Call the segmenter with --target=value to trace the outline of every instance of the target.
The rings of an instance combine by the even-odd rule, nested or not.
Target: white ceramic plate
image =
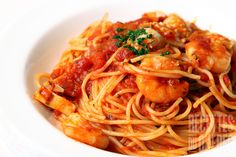
[[[0,116],[0,140],[14,157],[42,157],[53,157],[100,156],[104,157],[117,156],[124,156],[119,154],[109,152],[97,149],[75,141],[65,136],[62,132],[55,128],[51,119],[49,111],[32,101],[32,95],[35,88],[33,80],[34,74],[45,71],[50,72],[64,50],[66,49],[68,40],[78,35],[89,24],[95,20],[100,19],[105,12],[109,12],[111,21],[125,21],[134,19],[140,17],[144,12],[156,10],[161,10],[168,13],[177,13],[187,20],[192,20],[197,18],[197,23],[201,28],[210,29],[232,38],[236,38],[236,25],[234,21],[236,16],[233,12],[233,5],[222,1],[218,3],[214,1],[204,1],[204,3],[200,1],[168,0],[127,0],[125,1],[121,0],[105,1],[107,0],[96,1],[90,0],[89,2],[81,1],[73,2],[65,1],[56,3],[49,3],[43,7],[36,9],[17,22],[11,25],[0,37],[0,46],[1,60],[0,64],[1,72],[0,78],[1,83]],[[236,141],[231,140],[222,146],[212,150],[190,156],[222,156],[222,154],[232,156],[236,151],[234,149],[236,145]]]

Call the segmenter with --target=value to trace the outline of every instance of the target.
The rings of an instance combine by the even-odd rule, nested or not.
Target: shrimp
[[[177,15],[173,14],[172,14],[165,18],[163,22],[153,24],[153,28],[159,32],[164,38],[170,41],[178,41],[185,42],[188,37],[189,37],[191,33],[191,29],[184,20]]]
[[[89,145],[102,149],[106,149],[109,144],[109,140],[107,135],[103,134],[101,130],[97,128],[95,128],[86,120],[77,113],[72,113],[67,117],[59,118],[62,122],[62,127],[65,134],[70,137],[76,140]]]
[[[176,36],[181,39],[183,38],[187,38],[190,34],[190,32],[191,32],[189,27],[188,27],[186,23],[182,18],[175,14],[172,14],[168,16],[163,22],[166,26],[172,30],[174,30],[174,33],[178,35]]]
[[[167,103],[172,102],[181,97],[185,96],[188,92],[189,86],[188,82],[184,81],[180,81],[179,79],[171,79],[148,76],[137,75],[136,79],[136,83],[140,91],[145,97],[146,98],[154,102],[159,103]],[[177,60],[171,58],[163,57],[155,57],[151,58],[144,58],[140,65],[141,68],[151,68],[155,70],[180,70],[180,66]]]
[[[199,67],[209,70],[215,73],[220,73],[224,72],[229,68],[231,60],[232,53],[232,44],[229,39],[221,35],[204,31],[195,31],[190,37],[190,42],[188,42],[185,46],[186,52],[186,56],[190,59],[193,64],[195,64],[199,65]]]

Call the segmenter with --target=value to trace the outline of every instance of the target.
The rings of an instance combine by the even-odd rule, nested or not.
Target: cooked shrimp
[[[173,79],[161,78],[149,76],[144,76],[138,75],[136,78],[136,82],[138,87],[140,91],[145,97],[146,98],[154,102],[161,103],[168,103],[186,95],[188,91],[189,85],[186,81],[181,81],[178,79]],[[141,62],[140,67],[143,68],[151,68],[157,70],[180,70],[180,67],[178,61],[174,59],[163,57],[155,57],[151,58],[146,58]]]
[[[230,65],[231,59],[231,54],[232,44],[229,39],[221,35],[204,31],[195,31],[190,37],[190,42],[185,45],[186,53],[187,57],[191,60],[193,64],[196,64],[200,66],[198,67],[204,68],[216,73],[221,73],[226,71]]]
[[[163,22],[166,26],[172,30],[174,30],[174,33],[178,35],[177,36],[179,39],[186,38],[190,35],[190,29],[182,18],[175,14],[172,14],[168,16]]]
[[[92,146],[103,149],[106,149],[109,144],[109,140],[107,136],[104,134],[103,134],[101,130],[93,127],[88,121],[84,119],[77,113],[72,113],[67,117],[63,119],[62,120],[62,125],[64,133],[68,136],[83,143],[85,143]]]

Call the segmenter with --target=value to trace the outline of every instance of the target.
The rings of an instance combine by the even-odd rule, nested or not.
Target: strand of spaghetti
[[[152,125],[147,125],[149,126],[145,125],[147,126],[143,125],[136,125],[135,128],[136,126],[137,130],[142,131],[146,132],[144,131],[149,132],[151,132],[156,130],[156,126]]]
[[[165,56],[160,56],[162,55],[155,53],[157,54],[153,53],[155,54],[149,54],[141,55],[137,57],[130,59],[131,64],[132,63],[135,63],[144,59],[145,58],[151,58],[152,57],[161,58]],[[176,53],[177,54],[171,54],[167,57],[179,58],[177,57],[181,56],[181,53],[178,48],[174,47],[172,47]]]
[[[150,140],[155,139],[163,135],[167,132],[167,128],[163,125],[161,127],[154,131],[153,131],[149,134],[150,133],[145,133],[145,136],[141,137],[138,137],[138,139],[142,141],[146,141]]]
[[[160,145],[167,145],[163,143],[164,144],[160,144],[153,141],[148,141],[144,143],[148,146],[147,147],[152,151],[159,151],[169,153],[175,153],[181,155],[187,154],[188,153],[184,150],[176,149],[175,147],[173,148],[169,147],[171,148],[166,149],[162,149],[161,150]]]
[[[143,60],[144,58],[148,58],[155,57],[160,58],[164,57],[159,55],[161,54],[144,54],[146,55],[141,55],[134,58],[130,59],[130,62],[133,63]]]
[[[210,93],[212,92],[208,92],[208,93],[197,99],[198,100],[194,102],[193,107],[193,108],[197,108],[199,105],[200,104],[205,101],[214,94]]]
[[[99,115],[94,113],[88,112],[82,110],[78,110],[80,114],[82,114],[88,116],[93,117],[100,120],[104,120],[107,118],[103,115]]]
[[[181,52],[180,51],[177,47],[173,46],[170,47],[174,50],[175,54],[170,54],[169,57],[178,58],[182,57],[181,56]]]
[[[212,137],[216,136],[215,135],[216,129],[214,128],[216,128],[214,125],[213,130],[208,136],[208,139],[206,143],[207,144],[207,148],[210,149],[212,148],[214,143],[213,144]]]
[[[178,114],[179,110],[179,106],[178,106],[173,110],[174,111],[169,114],[165,116],[161,117],[161,118],[165,120],[169,120],[173,118]]]
[[[236,132],[231,132],[233,133],[226,133],[228,134],[222,133],[216,133],[215,136],[218,137],[225,138],[229,138],[235,136],[236,136]]]
[[[90,96],[91,100],[90,101],[96,98],[99,92],[98,91],[98,80],[94,80],[93,82],[92,80],[92,84]]]
[[[111,119],[110,120],[114,119],[119,120],[125,120],[125,112],[121,114],[119,114],[111,113],[107,115],[109,119],[110,117]],[[118,124],[117,123],[117,125],[118,125]]]
[[[47,73],[40,73],[35,75],[35,80],[34,78],[35,82],[35,83],[37,87],[37,88],[41,88],[42,84],[40,82],[43,77],[47,78],[47,82],[50,78],[50,75]]]
[[[126,120],[129,121],[130,120],[131,112],[131,107],[135,100],[136,96],[135,94],[134,96],[132,96],[127,105],[126,110]],[[132,127],[130,123],[128,126],[128,128],[130,132],[134,132]]]
[[[147,118],[141,114],[140,113],[140,99],[142,96],[141,92],[139,92],[136,97],[135,102],[132,106],[132,110],[134,114],[137,118],[147,120]]]
[[[180,121],[172,120],[166,120],[160,119],[156,117],[152,114],[150,112],[151,119],[158,124],[165,125],[185,125],[194,124],[192,123],[196,124],[200,124],[208,121],[208,119],[203,120],[205,121],[195,120],[197,121],[185,120]]]
[[[102,129],[103,133],[105,133],[107,135],[111,136],[126,137],[135,137],[142,141],[146,141],[149,140],[154,139],[164,134],[167,130],[163,124],[161,127],[154,131],[149,133],[142,133],[136,132],[132,133],[126,132],[120,132],[108,130]]]
[[[228,129],[236,131],[236,126],[232,124],[219,124],[220,127],[226,129]]]
[[[185,139],[184,139],[175,133],[171,126],[169,125],[167,125],[167,129],[171,136],[177,140],[184,143],[188,143],[189,142]]]
[[[105,100],[112,105],[113,105],[120,109],[125,111],[126,109],[127,108],[123,105],[116,102],[112,100],[108,97],[106,97]]]
[[[104,33],[106,34],[102,34],[95,37],[92,41],[93,46],[96,47],[97,47],[97,43],[98,41],[103,39],[104,38],[109,37],[110,34],[108,33]]]
[[[119,149],[121,149],[121,153],[125,153],[129,155],[133,155],[133,153],[127,149],[122,149],[123,148],[125,147],[114,137],[108,136],[109,140],[115,144]]]
[[[119,125],[117,124],[124,125],[130,124],[139,125],[145,124],[148,125],[156,125],[157,123],[153,121],[149,120],[128,120],[130,121],[124,120],[101,120],[103,121],[90,117],[84,116],[84,120],[85,119],[89,121],[103,124],[112,125]]]
[[[199,80],[197,80],[197,83],[205,87],[210,87],[210,83]]]
[[[127,137],[131,140],[138,146],[143,150],[144,150],[148,151],[149,150],[145,145],[144,143],[137,139],[133,137]]]
[[[144,67],[140,70],[146,70],[150,72],[157,73],[162,73],[166,74],[179,75],[180,77],[184,76],[182,77],[186,77],[197,80],[200,80],[200,76],[198,75],[189,73],[184,71],[178,70],[159,70],[147,67]]]
[[[179,147],[183,147],[187,146],[187,143],[184,143],[179,141],[175,139],[171,136],[165,136],[169,134],[166,134],[162,136],[157,139],[154,140],[156,141],[157,140],[164,141],[161,143],[160,141],[159,143],[164,145],[168,144],[173,145]]]
[[[101,21],[101,27],[102,25],[101,30],[101,34],[104,34],[106,31],[106,24],[108,17],[109,14],[106,12],[103,17]]]
[[[234,99],[236,99],[236,94],[232,93],[227,87],[225,83],[223,78],[225,74],[227,74],[229,72],[229,68],[226,72],[220,74],[219,79],[219,83],[220,81],[221,86],[226,94],[230,97]]]
[[[79,37],[82,38],[86,38],[87,41],[87,38],[93,34],[94,34],[94,33],[100,24],[100,21],[96,21],[94,22],[87,27],[85,31],[81,33]]]
[[[135,107],[137,106],[136,103],[132,105],[132,110],[135,116],[140,119],[147,120],[147,118],[141,114],[139,112],[137,108]]]
[[[184,100],[182,98],[178,98],[173,104],[174,105],[172,105],[166,110],[162,112],[156,111],[151,108],[148,104],[145,104],[145,106],[147,110],[148,111],[152,114],[156,116],[164,116],[169,114]]]
[[[124,113],[124,110],[116,109],[112,109],[108,107],[107,107],[104,105],[102,106],[103,110],[104,110],[109,113],[117,114],[121,114]]]
[[[144,156],[153,157],[151,156],[156,157],[163,157],[176,156],[183,155],[185,154],[171,153],[159,151],[137,151],[137,154],[140,156]]]
[[[145,151],[137,151],[137,154],[140,155],[144,155],[146,157],[146,156],[150,157],[154,156],[152,157],[165,157],[176,156],[187,155],[187,152],[184,150],[177,150],[179,149],[171,150],[167,150],[157,149],[159,150]]]
[[[90,49],[86,46],[86,44],[87,38],[77,37],[69,41],[70,47],[68,51],[71,52],[71,50],[86,51]],[[77,55],[75,56],[80,56],[75,58],[72,60],[75,61],[79,58],[81,58],[81,55]],[[64,53],[63,56],[61,57],[64,57]]]
[[[122,144],[123,144],[129,139],[127,137],[123,137],[119,142]],[[110,130],[112,130],[111,128]]]
[[[182,112],[184,113],[177,115],[179,116],[174,117],[173,120],[180,120],[188,116],[191,111],[192,107],[192,105],[191,101],[187,98],[183,99],[185,100],[187,105],[187,110],[186,108],[185,112]]]
[[[187,152],[183,150],[177,149],[173,149],[171,150],[167,150],[168,153],[175,153],[179,155],[187,155]]]
[[[137,89],[127,88],[128,89],[123,89],[114,94],[115,97],[119,97],[121,95],[128,93],[137,93]]]
[[[87,105],[87,101],[83,99],[86,99],[83,97],[78,101],[80,102],[79,105],[80,103],[79,108],[80,108],[85,111],[88,112],[90,111],[89,105]]]
[[[125,145],[128,147],[133,147],[137,144],[135,142],[131,141],[129,141],[127,140]],[[128,141],[128,142],[127,143],[127,141]]]
[[[213,76],[211,72],[205,69],[199,68],[198,66],[197,70],[201,72],[206,74],[208,77],[211,85],[215,85],[214,77]]]
[[[169,74],[165,73],[161,72],[163,73],[153,72],[145,71],[132,65],[124,65],[124,68],[128,73],[141,75],[150,76],[160,77],[169,78],[179,78],[182,77],[178,74]]]
[[[140,100],[142,96],[142,93],[139,91],[136,98],[135,103],[136,107],[138,110],[138,111],[142,110],[140,108]]]
[[[87,103],[89,100],[89,99],[85,89],[86,87],[86,85],[88,81],[92,75],[92,73],[90,73],[86,75],[83,81],[81,86],[82,96],[85,100]]]
[[[215,86],[212,86],[208,88],[210,89],[210,90],[215,97],[220,103],[221,104],[228,108],[233,109],[235,110],[236,108],[236,102],[234,101],[229,101],[225,99],[222,95],[217,89]]]
[[[112,72],[106,72],[95,74],[91,77],[91,81],[92,80],[98,79],[103,77],[107,77],[111,76],[124,74],[124,72],[118,71],[114,71]]]
[[[187,71],[188,73],[192,73],[193,69],[193,67],[191,66],[189,66]]]

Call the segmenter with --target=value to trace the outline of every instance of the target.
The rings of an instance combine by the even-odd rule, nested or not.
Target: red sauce
[[[122,49],[118,52],[116,56],[116,60],[120,62],[124,61],[124,59],[129,59],[134,57],[134,56],[133,52],[125,48]]]
[[[96,45],[90,45],[87,57],[84,57],[70,64],[56,68],[51,74],[51,78],[53,79],[52,84],[56,84],[64,89],[64,93],[57,93],[70,98],[76,101],[80,97],[81,93],[81,85],[85,76],[90,72],[98,69],[105,65],[107,61],[118,48],[116,45],[117,39],[113,39],[113,36],[118,33],[116,32],[117,28],[123,28],[125,31],[120,33],[127,33],[128,30],[134,30],[138,28],[141,23],[146,22],[152,22],[154,18],[147,16],[143,16],[142,18],[132,21],[125,23],[118,22],[107,28],[107,32],[109,35],[96,41]],[[127,88],[137,88],[135,81],[135,76],[130,75],[125,78],[115,89],[116,92],[122,89]],[[133,52],[125,48],[124,48],[115,56],[117,61],[122,61],[126,58],[129,59],[135,56],[134,55]],[[97,36],[101,34],[101,27],[98,27],[92,34],[88,39],[90,41],[97,37]],[[91,84],[89,81],[86,86],[86,92],[89,94],[91,91]],[[107,70],[115,71],[116,70],[121,70],[115,65],[108,68]],[[129,94],[125,94],[122,96],[126,99],[128,99],[133,95]],[[74,51],[73,54],[78,52]]]

